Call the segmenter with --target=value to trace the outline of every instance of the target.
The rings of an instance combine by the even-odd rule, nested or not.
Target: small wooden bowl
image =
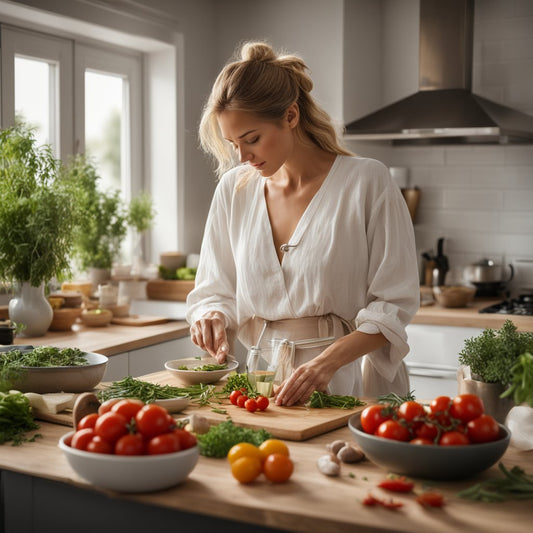
[[[153,300],[185,301],[186,301],[188,295],[193,289],[195,285],[195,280],[171,280],[156,279],[147,281],[146,290],[148,299]]]
[[[81,315],[81,320],[84,325],[92,327],[99,327],[108,325],[111,321],[113,317],[113,314],[110,310],[97,308],[98,309],[84,310]]]
[[[451,308],[457,308],[466,307],[473,299],[476,291],[475,287],[462,286],[458,285],[459,286],[438,286],[433,288],[433,292],[437,303],[444,307]]]
[[[53,318],[48,330],[55,331],[66,331],[70,330],[76,321],[78,317],[82,314],[82,308],[71,308],[66,307],[58,309],[54,309],[53,314]]]

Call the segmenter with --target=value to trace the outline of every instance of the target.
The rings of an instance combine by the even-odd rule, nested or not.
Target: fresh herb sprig
[[[509,388],[501,394],[500,398],[512,397],[513,401],[518,405],[522,403],[527,403],[533,407],[533,354],[529,352],[525,352],[519,356],[517,363],[511,368],[511,382]]]
[[[12,446],[20,445],[22,442],[35,440],[38,434],[28,438],[24,435],[30,431],[40,428],[35,422],[31,413],[31,407],[28,398],[23,394],[19,392],[5,393],[0,392],[0,445],[12,440]]]
[[[186,365],[182,365],[178,367],[179,370],[200,371],[214,371],[227,369],[228,367],[227,363],[222,363],[224,364],[205,364],[200,366],[192,367]]]
[[[215,386],[208,384],[195,384],[184,387],[175,387],[168,385],[162,385],[151,383],[128,376],[119,381],[112,382],[111,385],[97,393],[98,398],[101,402],[114,398],[136,398],[146,403],[151,403],[157,400],[179,397],[189,397],[191,401],[200,405],[208,405],[216,399],[214,392]]]
[[[231,372],[227,377],[226,382],[221,391],[221,394],[227,396],[234,390],[239,390],[246,389],[248,397],[249,395],[254,393],[254,389],[249,380],[247,373]]]
[[[509,471],[502,463],[499,463],[499,469],[503,473],[503,477],[491,479],[476,484],[458,493],[457,496],[461,498],[489,502],[498,502],[513,499],[533,499],[533,476],[526,474],[524,470],[517,466],[513,466]]]
[[[318,391],[314,391],[306,404],[309,408],[332,408],[351,409],[357,406],[365,405],[366,403],[353,396],[345,395],[333,395]]]
[[[379,395],[377,398],[377,402],[381,404],[385,404],[394,407],[399,407],[403,403],[407,401],[413,401],[416,399],[414,395],[414,391],[410,391],[407,395],[401,396],[396,393],[392,392],[385,395]]]

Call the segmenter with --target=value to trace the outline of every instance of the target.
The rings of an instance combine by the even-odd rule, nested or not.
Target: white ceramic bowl
[[[204,384],[209,384],[217,382],[229,373],[236,370],[239,364],[236,360],[227,360],[227,368],[220,370],[214,370],[206,371],[194,370],[195,367],[200,367],[210,363],[210,360],[190,358],[169,361],[165,363],[165,369],[184,383],[190,385],[203,383]],[[187,371],[179,368],[184,366],[188,367]]]
[[[97,487],[115,491],[133,493],[158,491],[183,483],[196,465],[199,457],[198,445],[175,453],[155,455],[129,456],[120,456],[87,452],[73,448],[66,444],[65,440],[75,432],[71,432],[61,437],[58,445],[65,455],[72,469],[80,476],[90,483]]]
[[[510,432],[506,427],[500,424],[500,438],[495,441],[486,443],[451,446],[427,445],[419,445],[387,439],[369,434],[362,430],[360,420],[361,412],[352,416],[348,421],[348,425],[359,447],[371,461],[385,470],[398,474],[433,480],[457,480],[473,477],[497,463],[506,451],[510,441]]]
[[[100,354],[88,352],[83,352],[87,361],[87,365],[74,366],[32,367],[23,367],[24,372],[20,379],[13,383],[12,388],[24,392],[47,393],[68,392],[77,393],[90,391],[101,381],[107,366],[108,358]],[[7,347],[1,347],[0,352],[9,349],[19,349],[24,352],[33,350],[34,346],[26,345],[15,345]]]

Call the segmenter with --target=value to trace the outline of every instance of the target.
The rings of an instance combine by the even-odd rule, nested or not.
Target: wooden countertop
[[[501,297],[500,299],[476,299],[465,308],[445,308],[437,304],[422,306],[416,314],[411,323],[414,324],[421,324],[451,326],[500,329],[506,319],[510,319],[517,327],[519,331],[524,331],[533,332],[533,316],[528,316],[488,313],[479,313],[479,310],[502,301]]]
[[[378,497],[390,497],[375,485],[388,474],[368,461],[352,465],[342,465],[342,476],[331,479],[319,473],[315,461],[326,452],[325,444],[337,439],[352,441],[351,433],[347,427],[301,442],[287,442],[296,469],[289,482],[275,486],[262,478],[250,485],[241,485],[232,478],[227,460],[202,457],[185,483],[168,490],[146,494],[116,494],[96,489],[75,474],[57,445],[58,439],[69,430],[64,426],[41,422],[41,437],[32,443],[25,443],[18,447],[4,445],[0,457],[0,468],[105,493],[116,499],[123,499],[159,507],[225,519],[297,532],[324,531],[334,532],[377,531],[452,533],[459,531],[497,533],[511,524],[513,532],[524,533],[531,531],[531,501],[511,501],[491,504],[463,500],[456,497],[457,492],[491,475],[498,475],[497,467],[493,467],[476,478],[458,482],[434,482],[434,486],[446,496],[447,504],[443,509],[424,509],[415,502],[413,495],[393,494],[394,499],[404,503],[404,507],[397,511],[362,506],[361,502],[369,492]],[[509,448],[502,461],[508,467],[518,465],[529,473],[533,473],[533,453]],[[417,487],[420,491],[423,483],[417,480]]]
[[[44,336],[36,337],[16,337],[15,344],[44,345],[52,345],[58,347],[75,347],[85,351],[98,353],[109,356],[184,337],[189,335],[189,325],[184,321],[171,321],[162,324],[142,326],[125,326],[112,324],[101,327],[90,327],[75,323],[71,331],[58,332],[49,330]]]

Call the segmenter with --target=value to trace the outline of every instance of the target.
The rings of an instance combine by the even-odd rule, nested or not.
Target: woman
[[[267,359],[280,352],[269,352],[270,339],[284,339],[285,371],[274,398],[278,406],[306,402],[314,390],[361,396],[374,396],[391,392],[409,393],[409,382],[403,359],[408,351],[405,328],[419,306],[419,282],[412,223],[404,200],[384,165],[375,160],[356,157],[340,146],[328,115],[315,103],[310,93],[313,85],[303,61],[294,55],[277,55],[267,43],[244,43],[240,59],[230,63],[219,74],[205,108],[200,126],[201,146],[216,159],[220,178],[207,221],[195,286],[187,299],[192,341],[223,363],[229,351],[233,331],[246,347],[257,346]]]

